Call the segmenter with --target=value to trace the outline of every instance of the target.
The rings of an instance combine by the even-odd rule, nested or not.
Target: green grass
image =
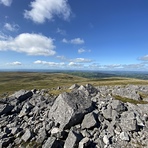
[[[104,85],[122,85],[133,84],[138,85],[136,84],[148,85],[148,80],[144,80],[129,78],[117,77],[93,79],[86,78],[68,74],[58,73],[47,73],[19,72],[1,72],[0,75],[0,95],[1,97],[5,95],[2,94],[10,94],[21,89],[30,90],[35,88],[38,89],[50,89],[54,88],[52,93],[52,90],[51,93],[56,94],[62,93],[62,91],[66,91],[68,87],[69,87],[72,85],[77,83],[79,85],[84,85],[89,83],[95,86]],[[55,91],[55,90],[59,85],[62,89],[63,90],[59,90]]]
[[[128,102],[134,104],[148,104],[148,102],[146,101],[138,100],[134,100],[129,98],[123,97],[117,95],[117,96],[114,95],[113,97],[117,100],[119,100],[125,103]]]

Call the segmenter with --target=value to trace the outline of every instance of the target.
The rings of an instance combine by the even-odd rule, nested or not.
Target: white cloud
[[[59,28],[58,27],[56,32],[62,35],[66,35],[66,31]]]
[[[64,43],[79,44],[84,44],[85,43],[83,39],[77,38],[69,40],[68,40],[64,38],[62,41]]]
[[[6,6],[11,6],[12,0],[0,0],[0,4],[2,4]]]
[[[148,55],[146,55],[144,56],[139,58],[139,60],[146,61],[148,61]]]
[[[103,67],[110,69],[119,68],[123,68],[123,65],[119,64],[112,64],[108,65],[103,65]]]
[[[35,64],[39,64],[48,65],[50,67],[59,67],[59,68],[66,65],[64,64],[66,63],[60,62],[62,63],[50,62],[44,61],[38,60],[33,63]]]
[[[72,39],[70,42],[73,44],[84,44],[84,40],[79,38],[74,38],[76,39]]]
[[[75,59],[71,59],[71,62],[82,63],[88,63],[93,61],[90,59],[81,58],[77,58]]]
[[[18,61],[14,61],[16,62],[8,63],[6,64],[8,65],[22,65],[22,63]]]
[[[79,55],[80,54],[86,52],[91,52],[91,50],[86,50],[82,48],[81,48],[79,49],[78,50]]]
[[[6,40],[11,39],[11,37],[6,35],[7,34],[5,34],[1,32],[0,33],[0,42],[2,40]]]
[[[141,63],[137,64],[126,64],[122,65],[124,69],[135,69],[135,70],[139,69],[143,69],[145,66],[145,64]]]
[[[55,54],[56,52],[54,51],[55,47],[53,43],[53,39],[47,37],[42,35],[36,34],[35,34],[24,33],[19,35],[15,38],[9,38],[6,40],[0,40],[0,51],[5,50],[11,50],[17,52],[25,53],[29,55],[39,55],[50,56]]]
[[[88,66],[88,67],[92,69],[97,70],[98,68],[102,68],[102,66],[98,63],[93,63]]]
[[[17,24],[15,24],[5,23],[4,28],[10,31],[17,31],[19,29],[19,25]]]
[[[60,59],[62,61],[69,61],[67,60],[69,59],[64,56],[56,56],[56,58]]]
[[[35,1],[31,2],[30,7],[31,5],[31,9],[30,11],[26,10],[25,9],[24,17],[28,19],[32,19],[31,20],[37,23],[44,23],[46,19],[50,21],[51,20],[56,16],[63,18],[64,20],[68,20],[70,16],[71,12],[70,6],[68,4],[68,0],[33,0]]]
[[[68,66],[75,67],[83,67],[83,65],[78,63],[72,62],[71,61],[68,65]]]
[[[80,54],[85,52],[87,51],[82,48],[80,48],[79,50],[78,48],[78,53],[80,53]]]

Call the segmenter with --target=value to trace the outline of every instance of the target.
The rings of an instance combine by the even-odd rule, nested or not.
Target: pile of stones
[[[75,84],[70,87],[71,91],[70,93],[63,93],[58,96],[51,96],[44,90],[32,90],[28,91],[24,90],[19,91],[10,96],[0,99],[0,148],[71,148],[136,148],[140,147],[144,148],[148,148],[148,104],[138,104],[124,103],[115,99],[115,95],[136,100],[148,100],[148,98],[142,98],[139,92],[146,94],[148,94],[148,86],[133,85],[121,86],[104,86],[94,87],[90,84],[79,86]]]

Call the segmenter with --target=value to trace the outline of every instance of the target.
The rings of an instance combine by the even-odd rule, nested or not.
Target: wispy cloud
[[[79,54],[87,52],[91,52],[91,50],[87,50],[83,48],[79,48],[81,49],[78,49],[78,52]]]
[[[19,30],[19,26],[20,25],[16,24],[5,23],[4,28],[9,31],[13,31],[11,32]]]
[[[11,6],[12,2],[12,0],[0,0],[0,4],[2,4],[6,6]]]
[[[7,65],[15,65],[13,66],[18,65],[22,65],[22,63],[18,61],[14,61],[16,62],[7,63]]]
[[[71,62],[80,63],[88,63],[93,61],[90,59],[81,58],[77,58],[75,59],[71,59]]]
[[[60,59],[62,61],[69,61],[69,59],[67,57],[63,56],[56,56],[56,58]]]
[[[12,37],[9,36],[0,31],[0,41],[3,40],[3,41],[6,40],[10,40]]]
[[[68,65],[68,66],[73,67],[78,67],[76,68],[80,67],[78,68],[83,67],[83,64],[72,62],[71,61]]]
[[[146,55],[144,56],[139,58],[139,60],[144,61],[148,61],[148,55]]]
[[[58,28],[57,28],[56,32],[62,35],[66,35],[67,34],[65,30]]]
[[[63,40],[62,38],[62,42],[65,43],[69,43],[69,41],[68,40],[64,38]]]
[[[80,57],[82,58],[68,58],[64,56],[56,56],[56,58],[60,59],[62,61],[68,62],[81,63],[89,63],[93,61],[94,60],[84,58]]]
[[[70,42],[70,43],[75,44],[84,44],[84,40],[79,38],[74,38],[76,39],[72,39]]]
[[[123,68],[123,65],[119,64],[111,64],[107,65],[104,65],[102,66],[108,69],[121,68]]]
[[[62,41],[64,43],[78,44],[84,44],[86,42],[84,40],[80,38],[76,38],[74,39],[68,40],[64,38]]]
[[[65,66],[65,63],[63,62],[58,63],[54,62],[51,62],[38,60],[33,62],[35,63],[33,64],[41,64],[46,65],[50,67],[60,67]]]
[[[137,63],[139,64],[124,64],[122,65],[124,69],[136,69],[137,70],[145,68],[145,64],[141,63]]]
[[[0,51],[12,50],[13,51],[18,52],[25,53],[29,55],[39,55],[50,56],[55,55],[56,52],[54,51],[55,47],[55,45],[53,43],[53,39],[47,37],[39,34],[34,34],[24,33],[19,35],[15,38],[9,37],[9,38],[4,40],[0,40]]]
[[[56,16],[57,16],[64,19],[64,20],[68,20],[71,14],[71,10],[69,4],[68,5],[68,0],[33,0],[35,1],[31,2],[30,7],[31,5],[31,9],[30,11],[26,10],[25,11],[24,16],[25,18],[30,19],[35,22],[38,23],[44,23],[46,19],[50,21]]]

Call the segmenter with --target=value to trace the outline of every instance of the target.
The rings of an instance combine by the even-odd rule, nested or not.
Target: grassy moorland
[[[67,88],[76,83],[80,85],[82,84],[83,85],[89,83],[95,86],[104,85],[118,85],[137,84],[148,85],[148,80],[144,80],[132,78],[117,77],[97,78],[86,78],[74,75],[61,73],[45,73],[25,72],[0,72],[0,95],[1,97],[5,95],[3,94],[10,94],[21,89],[30,90],[35,88],[38,89],[49,89],[56,88],[52,91],[55,93],[55,90],[58,86],[62,88],[62,91],[66,90]]]

